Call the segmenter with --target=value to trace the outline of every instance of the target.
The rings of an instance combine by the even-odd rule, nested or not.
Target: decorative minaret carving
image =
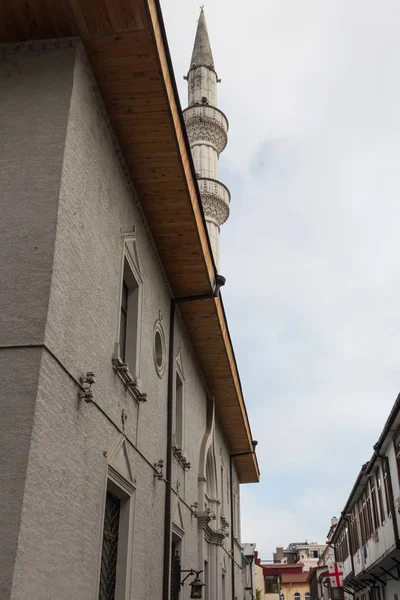
[[[227,187],[218,180],[218,159],[220,154],[224,149],[227,143],[228,121],[226,117],[217,107],[217,83],[220,81],[215,70],[203,8],[202,7],[198,24],[189,72],[186,78],[188,82],[188,107],[183,113],[199,185],[202,203],[215,262],[218,270],[219,266],[219,238],[220,226],[227,220],[229,213],[230,192]]]

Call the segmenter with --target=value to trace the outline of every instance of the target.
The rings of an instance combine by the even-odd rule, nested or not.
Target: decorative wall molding
[[[218,195],[211,193],[201,193],[202,204],[206,219],[211,220],[215,222],[220,226],[228,219],[229,215],[229,207]]]
[[[210,143],[215,149],[219,155],[225,148],[227,144],[227,134],[223,127],[218,123],[211,119],[199,117],[195,117],[186,122],[186,127],[189,140],[191,147],[197,144]]]
[[[198,526],[200,530],[203,530],[204,540],[208,543],[216,545],[221,546],[226,536],[222,533],[218,531],[212,529],[209,524],[212,519],[209,514],[202,513],[197,516]]]

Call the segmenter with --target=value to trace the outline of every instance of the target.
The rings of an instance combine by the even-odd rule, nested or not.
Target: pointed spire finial
[[[204,5],[200,5],[201,10],[197,28],[191,61],[191,68],[193,65],[200,66],[205,66],[214,68],[214,62],[212,54],[204,12]]]

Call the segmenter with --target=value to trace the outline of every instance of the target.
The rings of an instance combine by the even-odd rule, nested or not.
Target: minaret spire
[[[219,268],[219,240],[220,226],[227,220],[229,213],[230,192],[227,187],[218,180],[218,160],[227,143],[228,121],[225,115],[217,107],[217,84],[219,80],[216,73],[203,7],[201,8],[189,71],[186,78],[188,82],[188,108],[184,110],[184,117],[198,181],[207,227],[217,269]]]
[[[191,66],[196,65],[208,66],[213,68],[214,64],[205,17],[203,6],[201,10],[194,44],[191,61]]]

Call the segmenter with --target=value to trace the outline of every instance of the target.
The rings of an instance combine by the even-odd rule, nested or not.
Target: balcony
[[[229,215],[230,193],[228,188],[223,184],[215,179],[207,178],[199,178],[198,183],[202,201],[203,208],[206,218],[214,221],[219,226],[223,224],[227,219]]]
[[[186,108],[183,112],[185,122],[188,136],[191,147],[197,144],[211,144],[219,154],[223,151],[227,143],[227,135],[229,126],[228,121],[223,112],[216,108],[206,105],[197,105]]]

